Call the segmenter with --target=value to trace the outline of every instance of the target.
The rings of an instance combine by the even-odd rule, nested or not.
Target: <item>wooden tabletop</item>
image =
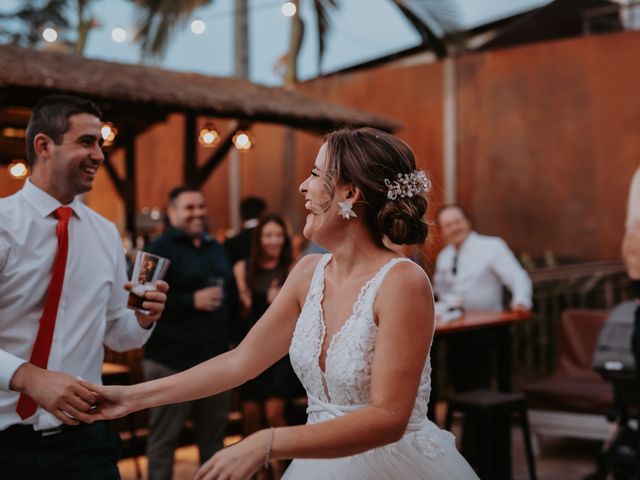
[[[437,320],[435,332],[436,335],[489,328],[503,325],[507,325],[523,321],[533,320],[534,316],[533,312],[515,312],[507,311],[503,312],[487,311],[466,311],[461,317],[445,322]]]

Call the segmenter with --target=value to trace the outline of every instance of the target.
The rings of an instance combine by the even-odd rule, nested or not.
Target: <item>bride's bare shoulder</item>
[[[390,293],[395,299],[408,296],[413,298],[417,295],[424,295],[427,299],[432,298],[432,289],[430,281],[425,271],[418,265],[413,262],[407,261],[400,261],[393,266],[388,272],[383,281],[383,288],[381,290],[381,294]]]
[[[307,284],[311,281],[314,272],[319,262],[320,262],[324,254],[309,254],[300,258],[292,269],[288,277],[288,282],[298,284]]]

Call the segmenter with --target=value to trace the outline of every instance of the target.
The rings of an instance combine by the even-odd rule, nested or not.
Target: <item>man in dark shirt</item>
[[[164,377],[189,368],[216,355],[226,352],[229,346],[229,320],[232,303],[230,293],[235,288],[231,262],[223,246],[206,234],[206,209],[203,196],[197,189],[181,185],[170,192],[167,212],[169,223],[165,233],[149,244],[145,250],[172,260],[165,279],[172,284],[162,322],[158,323],[145,349],[144,372],[147,380]],[[172,479],[174,453],[182,427],[187,417],[191,413],[200,455],[200,463],[204,462],[223,446],[222,442],[229,405],[228,392],[195,401],[150,409],[150,432],[147,448],[149,463],[149,480]]]
[[[224,244],[231,258],[233,265],[240,260],[246,260],[250,255],[253,231],[258,223],[258,219],[266,209],[266,204],[264,200],[258,197],[251,196],[246,198],[241,202],[240,211],[241,218],[243,222],[242,229],[238,234],[233,237],[227,239]]]

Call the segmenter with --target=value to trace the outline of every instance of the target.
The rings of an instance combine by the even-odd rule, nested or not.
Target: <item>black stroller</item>
[[[605,380],[612,383],[614,394],[614,406],[607,416],[610,421],[618,423],[614,433],[605,443],[597,458],[598,469],[584,480],[604,480],[611,477],[617,480],[640,480],[640,375],[636,363],[640,353],[632,351],[631,342],[635,318],[640,312],[637,301],[627,301],[620,304],[612,311],[600,332],[593,362],[594,369],[600,373]]]

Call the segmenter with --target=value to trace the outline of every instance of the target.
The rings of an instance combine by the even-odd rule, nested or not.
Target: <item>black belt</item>
[[[79,425],[72,425],[62,424],[56,427],[40,430],[34,430],[33,426],[20,424],[13,425],[2,431],[0,431],[0,437],[9,438],[13,437],[16,438],[39,438],[46,437],[63,433],[70,433],[91,426],[91,424],[80,423]]]

